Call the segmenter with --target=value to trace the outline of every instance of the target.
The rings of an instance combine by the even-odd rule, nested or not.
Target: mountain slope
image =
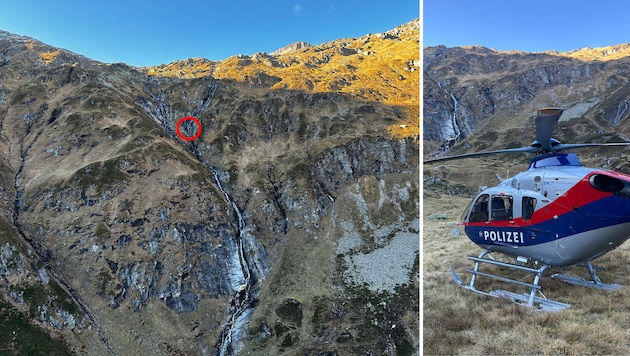
[[[628,99],[625,89],[628,82],[628,62],[630,57],[624,56],[617,59],[604,61],[601,56],[589,61],[577,59],[585,56],[586,50],[563,53],[550,52],[546,53],[500,52],[480,47],[453,48],[432,47],[424,49],[424,110],[423,121],[427,152],[435,152],[436,145],[452,145],[476,134],[488,134],[499,139],[470,144],[480,147],[499,147],[509,144],[525,144],[534,136],[525,134],[534,127],[525,125],[538,108],[551,106],[566,109],[561,120],[579,123],[574,130],[556,133],[561,141],[565,135],[570,140],[581,138],[588,139],[589,135],[602,130],[624,135],[628,131],[627,112],[623,110]],[[623,45],[616,51],[601,51],[589,50],[588,53],[623,53]]]
[[[0,221],[5,227],[0,287],[7,301],[28,315],[36,326],[56,329],[72,351],[79,353],[198,354],[244,352],[298,352],[381,353],[393,348],[412,354],[418,345],[417,304],[418,204],[418,135],[411,128],[410,103],[374,100],[386,86],[396,85],[397,92],[418,93],[419,71],[411,70],[405,79],[374,84],[375,97],[347,93],[334,87],[330,77],[321,74],[322,90],[304,90],[303,86],[275,88],[272,82],[205,75],[172,76],[119,64],[105,65],[31,39],[2,32],[0,36],[0,136],[1,161]],[[195,116],[203,129],[199,139],[184,142],[175,131],[179,118]],[[399,260],[380,262],[383,270],[374,269],[371,260],[389,252],[400,256]],[[308,77],[295,78],[287,73],[285,81],[307,86]],[[332,43],[331,62],[343,55],[340,45]],[[189,122],[180,128],[190,138],[197,129]],[[237,72],[228,61],[218,64],[226,74]],[[277,73],[258,70],[258,78],[273,77]],[[417,44],[407,40],[405,50]],[[393,41],[384,34],[378,41]],[[406,52],[391,57],[408,57]]]

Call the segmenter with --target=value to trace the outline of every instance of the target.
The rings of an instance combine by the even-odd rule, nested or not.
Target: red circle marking
[[[184,117],[180,119],[176,125],[176,132],[178,136],[182,139],[187,141],[191,141],[197,139],[200,135],[202,131],[202,127],[200,123],[196,118],[192,117]],[[194,136],[188,137],[185,136],[181,133],[180,128],[181,124],[185,121],[190,121],[188,120],[195,122],[198,128],[196,133]]]

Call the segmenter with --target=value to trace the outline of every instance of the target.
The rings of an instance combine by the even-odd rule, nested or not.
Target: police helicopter
[[[606,290],[618,289],[621,285],[603,283],[598,277],[592,261],[619,246],[630,237],[630,175],[603,169],[589,168],[582,166],[576,154],[561,152],[570,149],[586,147],[625,146],[630,143],[601,143],[563,144],[550,136],[563,110],[556,108],[539,109],[536,118],[536,140],[528,147],[479,152],[427,160],[425,164],[496,154],[530,152],[536,155],[531,159],[528,170],[502,181],[499,185],[480,191],[471,202],[464,213],[463,224],[466,235],[483,250],[477,257],[469,256],[468,259],[474,262],[474,268],[464,270],[470,274],[470,283],[464,283],[451,266],[452,276],[457,284],[473,292],[500,298],[506,298],[516,303],[546,311],[556,311],[566,309],[571,305],[548,299],[542,294],[540,279],[547,270],[578,265],[586,267],[592,280],[556,273],[550,276],[570,284]],[[529,292],[521,294],[503,290],[482,291],[474,285],[479,277],[487,277],[525,287]],[[480,270],[485,265],[496,265],[501,270],[516,270],[534,280],[530,282]],[[507,255],[512,262],[500,261],[491,256],[495,252]]]

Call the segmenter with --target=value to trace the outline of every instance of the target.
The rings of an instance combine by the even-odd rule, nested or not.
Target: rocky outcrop
[[[309,43],[302,41],[298,41],[276,50],[270,53],[270,55],[275,56],[286,54],[290,52],[296,51],[311,46]]]

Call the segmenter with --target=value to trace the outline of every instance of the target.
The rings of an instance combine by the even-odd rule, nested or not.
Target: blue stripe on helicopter
[[[507,224],[503,223],[499,226],[490,224],[469,224],[465,227],[466,233],[475,243],[489,245],[531,246],[552,241],[569,236],[598,229],[629,222],[630,214],[630,199],[613,196],[609,196],[594,201],[560,215],[554,215],[543,221],[535,224],[523,224],[521,219],[516,219],[519,224]]]

